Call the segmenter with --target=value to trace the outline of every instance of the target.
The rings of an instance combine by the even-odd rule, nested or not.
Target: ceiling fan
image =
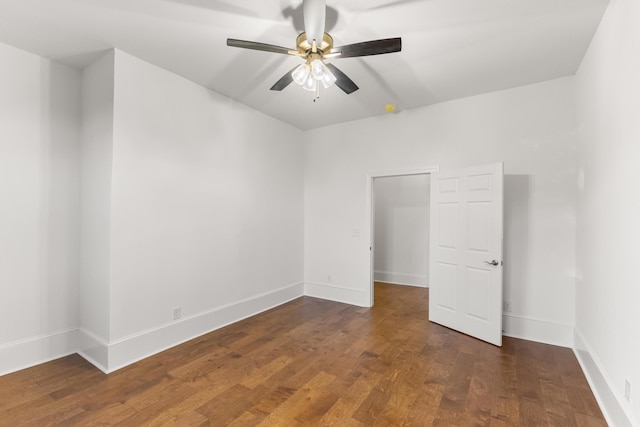
[[[264,43],[227,38],[227,45],[233,47],[263,51],[298,56],[306,61],[288,72],[269,89],[280,92],[294,81],[308,91],[315,92],[315,99],[319,97],[320,84],[326,89],[334,84],[347,94],[352,93],[360,88],[344,73],[334,65],[324,61],[333,58],[341,58],[358,57],[390,53],[401,51],[401,37],[368,41],[335,47],[332,36],[324,32],[325,24],[326,0],[303,0],[304,32],[299,35],[296,40],[296,50]]]

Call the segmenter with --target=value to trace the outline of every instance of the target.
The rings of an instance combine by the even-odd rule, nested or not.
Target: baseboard
[[[574,352],[579,363],[595,396],[609,426],[624,427],[629,426],[631,427],[640,425],[633,415],[629,407],[624,400],[624,398],[617,393],[601,364],[591,348],[577,328],[574,328]]]
[[[257,314],[280,305],[304,295],[304,284],[300,282],[285,287],[187,317],[134,335],[110,342],[83,328],[63,331],[22,340],[0,345],[0,376],[27,368],[72,354],[77,353],[105,373],[109,373],[207,333]]]
[[[366,299],[366,295],[364,291],[352,288],[341,287],[331,284],[324,283],[304,282],[304,295],[332,301],[339,302],[362,307],[368,307],[369,303]]]
[[[304,295],[304,285],[300,282],[272,291],[193,315],[184,317],[179,320],[120,339],[111,341],[108,346],[108,351],[106,369],[96,365],[101,369],[108,373],[115,371],[140,360],[210,332],[283,304]],[[93,363],[91,359],[87,359]]]
[[[106,340],[83,328],[79,328],[78,331],[78,348],[77,353],[103,372],[108,374],[108,363],[109,345]]]
[[[573,347],[573,325],[563,324],[509,314],[503,314],[503,335],[515,338],[517,338],[570,348]]]
[[[62,331],[51,333],[0,345],[0,376],[21,370],[62,357],[75,353],[77,348],[77,329],[70,329]]]
[[[420,285],[416,284],[406,283],[395,282],[387,280],[380,280],[376,279],[375,281],[380,283],[384,283],[393,285],[408,286],[413,287],[428,288],[428,286]]]
[[[427,275],[419,275],[404,273],[385,271],[374,271],[374,280],[377,281],[394,284],[403,285],[415,286],[420,287],[427,287]]]

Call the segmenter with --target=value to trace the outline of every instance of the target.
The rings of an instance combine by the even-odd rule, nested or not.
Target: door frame
[[[369,172],[367,176],[366,205],[368,211],[366,217],[367,224],[365,224],[365,229],[368,234],[369,252],[369,286],[366,288],[365,299],[368,303],[368,308],[374,305],[374,240],[375,215],[374,182],[375,178],[394,177],[429,174],[440,171],[440,166],[429,166],[417,169],[396,170]]]

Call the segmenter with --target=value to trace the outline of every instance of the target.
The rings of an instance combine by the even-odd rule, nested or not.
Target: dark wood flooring
[[[193,340],[106,376],[76,354],[0,378],[0,426],[87,425],[140,425],[287,426],[603,426],[607,425],[571,349],[506,338],[502,349],[428,322],[428,289],[380,284],[375,285],[376,306],[367,309],[305,297]]]

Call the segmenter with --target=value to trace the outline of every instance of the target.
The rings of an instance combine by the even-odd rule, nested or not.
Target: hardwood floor
[[[106,376],[76,354],[0,378],[0,426],[83,425],[144,425],[285,426],[308,425],[345,426],[548,426],[606,426],[602,414],[571,350],[507,337],[501,349],[427,321],[428,293],[426,289],[377,283],[375,308],[367,309],[305,297],[188,342]]]

